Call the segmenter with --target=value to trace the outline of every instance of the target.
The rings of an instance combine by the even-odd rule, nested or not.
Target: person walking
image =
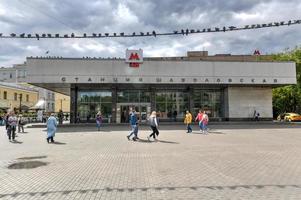
[[[99,132],[100,130],[100,128],[102,123],[102,119],[101,112],[99,111],[96,116],[96,123],[98,130]]]
[[[133,139],[132,137],[133,141],[137,141],[135,140],[139,139],[138,136],[138,122],[136,113],[134,109],[133,109],[130,115],[130,120],[129,120],[131,127],[131,131],[129,135],[127,135],[127,139],[130,140],[130,138],[133,134],[134,135]]]
[[[80,123],[80,117],[79,112],[76,117],[76,123]]]
[[[59,125],[63,124],[64,115],[62,110],[60,109],[58,113],[59,124],[61,124]]]
[[[25,121],[21,113],[18,117],[18,124],[17,122],[18,126],[18,133],[20,133],[22,129],[22,134],[23,132],[24,134],[24,129]]]
[[[200,129],[200,132],[203,132],[203,126],[202,122],[203,114],[202,110],[200,109],[198,114],[195,119],[196,123],[197,121]]]
[[[176,110],[173,112],[174,123],[175,122],[177,121],[177,114],[178,114]]]
[[[192,131],[191,125],[192,121],[192,115],[191,114],[187,109],[184,121],[185,125],[186,123],[187,129],[187,133],[191,133]]]
[[[45,112],[42,117],[42,123],[46,123],[47,122],[47,118]]]
[[[47,142],[48,144],[50,139],[50,142],[54,143],[54,139],[57,127],[57,123],[58,124],[56,117],[55,119],[55,116],[53,112],[49,118],[48,117],[47,124]]]
[[[14,112],[11,112],[10,114],[7,122],[8,122],[7,134],[8,134],[9,141],[15,141],[15,136],[16,136],[15,132],[16,132],[17,121],[17,117],[16,117]]]
[[[8,130],[9,126],[8,120],[10,116],[10,112],[8,112],[5,116],[5,118],[4,116],[6,130]]]
[[[150,138],[153,137],[154,140],[157,141],[156,136],[160,135],[159,134],[158,127],[158,123],[156,115],[156,111],[153,111],[150,116],[149,119],[149,123],[151,128],[153,132],[147,137],[150,142]]]
[[[259,121],[260,113],[258,112],[256,112],[255,117],[255,121]]]
[[[208,130],[207,126],[209,121],[209,118],[205,111],[203,111],[202,120],[201,118],[202,124],[202,133],[204,134],[208,134]]]
[[[2,115],[0,115],[0,125],[1,127],[4,123],[3,124],[4,119]]]
[[[89,123],[91,116],[90,112],[88,112],[88,114],[86,118],[87,118],[86,124],[87,123]]]

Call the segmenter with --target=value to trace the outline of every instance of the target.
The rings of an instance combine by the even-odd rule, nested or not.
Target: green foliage
[[[273,55],[273,60],[278,61],[292,61],[296,63],[296,68],[297,84],[288,86],[280,87],[273,89],[273,103],[274,117],[275,117],[281,113],[288,112],[295,112],[300,113],[301,107],[301,47],[296,47],[296,48],[292,50],[286,49],[285,52],[279,54]]]

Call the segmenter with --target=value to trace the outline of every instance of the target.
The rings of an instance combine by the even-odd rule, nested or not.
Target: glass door
[[[147,114],[147,105],[141,105],[140,108],[141,112],[140,113],[140,120],[143,124],[144,123],[147,121],[148,112]]]
[[[134,109],[135,109],[138,121],[140,122],[138,123],[145,123],[149,115],[150,111],[150,103],[117,103],[117,111],[116,115],[117,119],[117,123],[129,123],[129,119],[131,111]]]

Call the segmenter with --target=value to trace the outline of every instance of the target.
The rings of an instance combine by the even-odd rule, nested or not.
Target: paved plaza
[[[11,144],[6,137],[4,127],[0,128],[1,133],[0,140],[0,199],[113,199],[211,199],[242,199],[270,200],[285,199],[301,199],[301,125],[267,125],[263,124],[255,125],[233,125],[212,125],[209,135],[200,135],[195,126],[194,134],[186,134],[184,126],[162,126],[158,142],[148,142],[146,138],[150,131],[147,127],[141,127],[140,136],[143,140],[138,142],[128,141],[126,137],[129,126],[104,127],[101,132],[97,132],[94,127],[67,127],[59,129],[55,139],[55,144],[46,144],[44,128],[28,128],[25,133],[18,134],[17,142]],[[8,166],[22,162],[35,162],[40,161],[46,165],[31,169],[8,169]]]

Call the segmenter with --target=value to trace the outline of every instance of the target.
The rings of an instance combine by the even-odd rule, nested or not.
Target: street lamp
[[[67,100],[64,98],[65,99],[60,99],[61,107],[60,111],[61,110],[63,110],[62,107],[63,101]]]
[[[20,99],[19,104],[19,110],[21,114],[21,104],[22,98],[22,94],[19,94],[19,101]]]

